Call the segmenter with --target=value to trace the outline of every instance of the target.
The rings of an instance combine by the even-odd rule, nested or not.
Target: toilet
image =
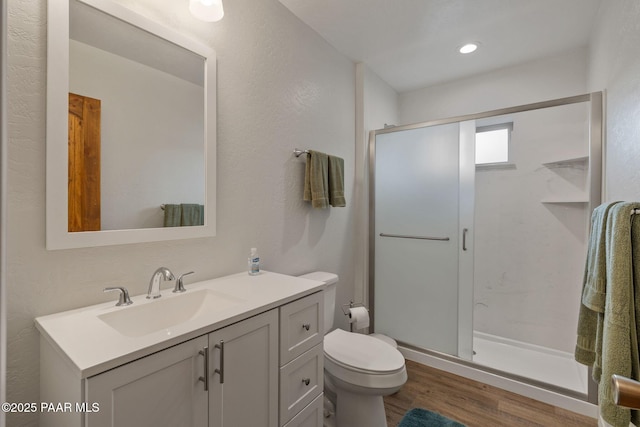
[[[314,272],[300,277],[323,282],[327,285],[325,290],[324,313],[324,371],[325,399],[330,400],[324,405],[335,408],[335,421],[331,416],[325,420],[325,426],[348,427],[387,427],[383,397],[398,391],[407,379],[404,356],[395,348],[395,341],[383,335],[368,335],[337,329],[330,331],[333,326],[336,298],[337,275],[325,272]]]

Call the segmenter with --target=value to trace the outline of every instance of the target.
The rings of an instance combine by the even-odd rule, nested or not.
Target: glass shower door
[[[404,343],[457,356],[459,352],[459,259],[463,236],[459,220],[460,200],[460,124],[455,123],[379,134],[375,138],[375,214],[374,307],[375,331],[388,335]]]
[[[370,159],[369,300],[374,331],[390,335],[408,352],[407,357],[451,355],[470,362],[477,369],[566,395],[597,402],[597,385],[589,380],[584,365],[576,366],[573,354],[590,214],[601,201],[602,155],[602,93],[596,93],[374,131],[370,134]],[[475,165],[475,135],[490,128],[510,128],[507,161]]]

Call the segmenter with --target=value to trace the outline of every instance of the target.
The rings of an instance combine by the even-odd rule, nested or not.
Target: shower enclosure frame
[[[370,331],[375,332],[375,224],[375,186],[376,136],[388,133],[462,122],[567,105],[589,102],[589,146],[588,173],[587,177],[589,198],[587,205],[589,217],[594,208],[600,204],[602,198],[604,161],[603,144],[604,140],[603,105],[604,92],[594,92],[585,94],[477,113],[399,126],[387,126],[383,129],[370,131],[368,145],[368,160],[369,170],[368,177],[369,187],[368,278],[367,295],[365,295],[370,312]],[[484,371],[496,374],[506,378],[542,388],[586,401],[590,403],[597,403],[597,385],[591,378],[591,369],[589,369],[588,391],[586,396],[565,389],[524,377],[480,365],[462,358],[427,349],[417,348],[400,341],[399,345],[433,356]]]

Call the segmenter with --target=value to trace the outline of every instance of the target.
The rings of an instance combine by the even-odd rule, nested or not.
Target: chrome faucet
[[[185,276],[190,275],[195,273],[194,271],[190,271],[179,276],[177,280],[174,288],[173,293],[181,293],[186,291],[185,287],[184,289],[183,278]]]
[[[108,288],[104,288],[103,292],[118,291],[120,292],[119,296],[119,300],[116,304],[116,306],[131,305],[132,303],[127,289],[123,287],[106,287]]]
[[[153,274],[150,281],[148,289],[147,300],[152,298],[156,299],[161,297],[160,288],[160,282],[163,278],[165,281],[174,280],[175,278],[171,271],[165,267],[159,267]]]

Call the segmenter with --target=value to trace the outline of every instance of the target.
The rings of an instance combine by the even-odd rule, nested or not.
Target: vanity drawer
[[[324,300],[324,292],[318,292],[301,299],[292,302],[280,308],[280,365],[282,366],[296,358],[322,341],[324,324],[323,316]]]
[[[284,366],[280,368],[280,425],[285,424],[310,403],[323,391],[324,359],[323,348],[322,344],[318,344],[310,350]]]
[[[298,414],[288,423],[283,427],[322,427],[324,419],[323,417],[324,401],[324,395],[320,394],[316,399]]]

